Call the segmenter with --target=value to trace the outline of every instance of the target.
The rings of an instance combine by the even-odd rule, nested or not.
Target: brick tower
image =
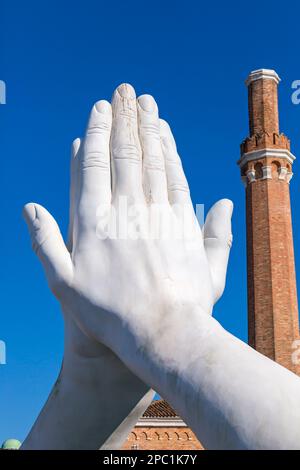
[[[248,315],[249,344],[257,350],[295,373],[299,373],[300,367],[292,363],[292,342],[298,338],[299,328],[295,270],[290,202],[289,185],[292,175],[292,165],[295,157],[290,153],[290,140],[279,131],[278,105],[277,89],[280,79],[275,71],[262,69],[250,73],[247,80],[249,107],[249,135],[241,145],[241,157],[238,163],[246,191],[247,249]]]

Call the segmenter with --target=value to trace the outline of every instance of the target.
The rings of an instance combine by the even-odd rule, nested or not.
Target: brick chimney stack
[[[248,88],[249,120],[249,129],[250,135],[241,145],[241,157],[238,163],[246,191],[247,247],[248,318],[249,344],[260,352],[296,373],[300,373],[300,366],[292,363],[293,341],[298,338],[299,332],[298,312],[291,215],[289,185],[292,175],[292,165],[295,157],[290,153],[290,140],[279,131],[278,105],[277,89],[280,80],[276,72],[272,70],[261,69],[250,73],[246,83]]]
[[[249,117],[249,124],[250,136],[266,132],[279,134],[278,101],[278,95],[277,90],[280,79],[276,73],[276,72],[268,70],[260,70],[251,73],[246,82],[248,89]]]

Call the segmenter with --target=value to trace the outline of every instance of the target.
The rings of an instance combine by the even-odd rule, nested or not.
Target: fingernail
[[[110,112],[111,108],[110,104],[106,101],[105,100],[101,100],[101,101],[96,102],[95,106],[96,110],[100,113],[107,114]]]
[[[225,199],[221,199],[219,202],[229,210],[232,215],[233,209],[233,202],[229,199],[223,198]]]
[[[75,158],[77,156],[80,146],[81,141],[79,140],[81,139],[77,138],[73,141],[72,146],[72,157]]]
[[[145,95],[147,94],[140,96],[138,99],[139,104],[144,111],[149,112],[153,112],[155,108],[156,104],[154,98],[150,95]]]
[[[23,216],[25,220],[28,224],[32,224],[36,219],[37,214],[36,211],[35,205],[33,203],[29,203],[25,205],[23,209]]]
[[[125,83],[123,84],[121,84],[117,89],[117,90],[121,97],[133,100],[134,99],[136,99],[136,96],[134,88],[129,84]]]

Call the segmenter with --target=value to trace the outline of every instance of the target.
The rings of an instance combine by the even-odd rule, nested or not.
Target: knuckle
[[[122,145],[114,148],[113,151],[113,159],[116,160],[124,160],[131,161],[134,163],[140,163],[141,161],[141,154],[140,150],[136,144],[125,144],[127,145]]]
[[[181,183],[173,183],[169,185],[169,191],[172,192],[182,192],[188,194],[190,193],[189,187],[187,183],[183,182]]]
[[[121,119],[130,120],[136,120],[137,118],[136,107],[131,105],[131,103],[127,103],[127,105],[124,101],[124,105],[123,107],[119,112],[117,116],[115,116],[116,119],[121,118]]]
[[[157,140],[161,140],[160,139],[159,131],[160,132],[159,126],[157,123],[151,122],[140,123],[140,131],[145,135],[149,135],[155,138],[157,138]]]
[[[103,170],[109,170],[109,159],[106,154],[107,153],[99,151],[96,151],[92,152],[87,152],[84,157],[82,161],[82,169],[84,170],[90,168],[99,168]]]
[[[90,126],[87,130],[87,135],[100,134],[104,134],[109,132],[110,130],[110,126],[108,122],[104,121],[100,121]]]
[[[162,156],[158,154],[150,154],[146,156],[144,160],[144,168],[148,170],[155,170],[164,172],[165,170],[164,162]]]

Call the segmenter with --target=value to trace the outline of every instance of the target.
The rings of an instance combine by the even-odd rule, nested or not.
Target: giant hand
[[[110,103],[102,101],[96,104],[92,110],[85,139],[81,142],[77,138],[73,145],[71,172],[71,193],[69,239],[66,248],[54,220],[45,209],[36,204],[26,205],[24,213],[29,226],[34,248],[44,265],[50,286],[63,305],[66,325],[65,356],[59,380],[23,448],[94,448],[103,443],[130,410],[132,415],[119,426],[116,440],[105,445],[116,447],[120,444],[152,397],[151,393],[141,400],[147,389],[107,348],[95,342],[94,337],[100,338],[90,329],[91,305],[97,306],[97,321],[102,322],[101,317],[104,305],[111,312],[120,313],[120,318],[130,312],[147,312],[151,304],[159,315],[167,296],[173,303],[173,289],[179,287],[182,301],[199,302],[208,313],[223,290],[229,249],[231,202],[222,200],[210,211],[205,230],[205,249],[201,232],[195,225],[196,234],[186,242],[180,238],[187,235],[179,232],[179,240],[148,240],[146,232],[143,240],[99,240],[97,231],[101,225],[95,215],[102,208],[107,215],[113,206],[117,219],[121,221],[126,217],[120,196],[125,196],[130,207],[141,205],[146,212],[157,205],[160,215],[169,218],[169,224],[178,218],[178,223],[182,224],[180,209],[185,209],[190,222],[196,223],[189,195],[188,187],[169,127],[165,122],[159,121],[157,108],[153,99],[148,96],[141,97],[137,106],[134,92],[130,86],[122,85],[115,93],[113,103],[113,123]],[[66,417],[65,407],[76,408],[77,422],[65,420],[64,427],[58,426],[57,408],[63,408]],[[81,302],[85,299],[82,311],[87,321],[81,322],[73,310],[77,310],[78,294]],[[65,296],[71,287],[75,289],[70,303]],[[74,317],[87,334],[82,332],[74,321]],[[96,391],[92,393],[92,383],[97,385]],[[105,337],[101,334],[103,342],[110,344]],[[57,398],[63,396],[61,405]],[[106,221],[112,225],[116,220]],[[71,427],[79,429],[73,433]],[[160,286],[162,278],[165,286]]]
[[[93,110],[86,137],[75,159],[79,169],[79,189],[73,199],[73,242],[71,252],[67,250],[54,220],[45,209],[33,204],[26,206],[25,211],[37,250],[45,269],[50,286],[61,303],[66,318],[73,319],[86,336],[109,347],[137,376],[167,399],[193,429],[206,448],[297,448],[300,444],[299,422],[300,418],[300,378],[261,355],[225,331],[210,315],[214,303],[223,292],[231,237],[230,223],[232,204],[226,200],[219,201],[208,214],[203,231],[196,225],[187,184],[169,127],[165,122],[159,120],[157,107],[152,97],[142,96],[136,101],[134,90],[128,85],[123,85],[115,91],[112,106],[103,101]],[[152,226],[159,227],[153,237]]]
[[[100,341],[115,350],[124,329],[134,333],[138,342],[141,337],[148,336],[149,322],[155,334],[167,325],[168,317],[165,312],[180,307],[199,306],[207,315],[211,313],[213,305],[223,292],[231,237],[231,224],[232,202],[222,199],[209,212],[203,231],[197,226],[188,187],[172,135],[167,123],[159,119],[157,106],[152,97],[145,95],[136,100],[134,91],[130,85],[121,85],[114,94],[112,107],[105,101],[98,102],[92,111],[85,142],[76,141],[73,169],[78,175],[72,199],[72,245],[69,251],[65,245],[55,221],[45,209],[36,204],[28,204],[25,208],[26,219],[29,223],[34,246],[44,266],[50,287],[61,303],[65,314],[73,317],[87,335]],[[156,213],[156,224],[161,223],[157,233],[150,232]],[[125,221],[127,232],[121,231]],[[177,231],[174,237],[174,226]]]
[[[139,379],[106,347],[83,333],[70,315],[64,315],[65,325],[65,347],[63,365],[58,379],[45,405],[31,431],[23,444],[21,449],[95,449],[100,448],[116,449],[120,448],[133,426],[152,400],[154,393]],[[71,169],[70,212],[69,233],[67,247],[72,252],[73,239],[74,211],[79,191],[80,166],[78,164],[79,139],[75,139],[72,148]],[[31,233],[34,250],[40,255],[41,238],[51,237],[52,228],[47,219],[42,217],[33,222],[31,213],[25,210],[25,215]],[[44,211],[40,206],[36,206],[37,211]],[[87,134],[86,141],[91,138]],[[29,211],[35,208],[31,206]],[[95,112],[94,108],[91,118]]]

